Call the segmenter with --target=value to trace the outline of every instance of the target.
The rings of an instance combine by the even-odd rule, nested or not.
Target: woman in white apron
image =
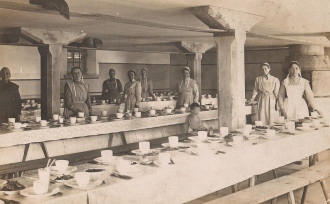
[[[72,116],[77,116],[78,111],[79,112],[84,112],[85,117],[89,116],[92,110],[89,89],[88,85],[83,82],[82,80],[83,78],[81,70],[79,67],[75,67],[71,69],[72,81],[65,84],[64,91],[65,106],[64,111],[64,118],[68,118]]]
[[[125,110],[132,110],[136,107],[140,107],[139,106],[141,99],[141,86],[140,82],[135,80],[136,72],[133,70],[129,70],[128,73],[129,82],[128,82],[125,84],[124,93],[126,101],[125,102]]]
[[[279,115],[279,114],[275,107],[276,105],[276,101],[278,94],[280,86],[280,82],[278,78],[275,77],[270,75],[271,66],[267,63],[263,63],[261,66],[263,74],[263,76],[257,77],[255,81],[255,86],[254,88],[252,97],[250,101],[251,103],[258,96],[257,100],[258,102],[258,107],[257,120],[262,121],[264,125],[272,125],[277,119]]]
[[[141,77],[138,81],[140,82],[142,91],[141,93],[142,101],[144,101],[149,98],[147,97],[152,97],[154,101],[156,99],[154,94],[153,93],[153,84],[152,80],[147,77],[147,70],[146,68],[142,68],[141,73]]]
[[[198,86],[196,81],[190,78],[190,68],[188,67],[184,67],[182,70],[183,79],[179,82],[177,86],[177,90],[176,90],[178,93],[177,108],[183,107],[184,103],[185,104],[191,105],[193,103],[198,103],[199,101],[199,95]]]
[[[279,103],[282,114],[287,119],[295,120],[299,119],[303,119],[305,117],[309,116],[309,112],[307,104],[303,97],[304,95],[306,99],[313,111],[317,111],[321,116],[322,114],[318,109],[315,102],[313,93],[309,84],[309,81],[301,77],[301,69],[299,63],[296,61],[292,61],[289,65],[289,74],[287,78],[283,80],[279,92]]]

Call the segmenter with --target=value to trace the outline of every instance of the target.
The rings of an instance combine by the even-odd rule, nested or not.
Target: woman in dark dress
[[[19,86],[14,83],[10,82],[11,74],[9,68],[5,67],[1,69],[0,74],[2,79],[0,82],[0,121],[1,123],[6,122],[8,122],[8,118],[14,118],[19,119],[19,115],[21,115],[21,99],[19,91]]]

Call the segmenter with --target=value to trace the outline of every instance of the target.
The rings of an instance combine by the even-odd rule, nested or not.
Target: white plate
[[[180,149],[180,147],[189,147],[186,143],[178,142],[178,147],[176,148]],[[162,143],[161,146],[166,147],[170,147],[170,144],[168,143]]]
[[[62,172],[58,172],[55,166],[51,166],[50,169],[52,174],[59,175],[64,175],[62,174],[66,175],[71,174],[69,173],[73,172],[77,170],[77,167],[73,166],[67,166],[69,167],[65,170],[67,171]]]
[[[143,171],[141,170],[143,169],[141,169],[136,166],[132,166],[125,172],[120,172],[116,169],[115,171],[121,175],[124,175],[132,177],[139,175],[141,175]]]
[[[89,190],[93,189],[98,186],[102,184],[102,180],[90,180],[89,184],[85,187],[79,187],[75,179],[70,179],[72,180],[63,181],[62,183],[67,186],[74,188],[77,188],[83,190]]]
[[[201,140],[197,137],[199,136],[191,136],[193,137],[188,137],[188,139],[189,139],[196,142],[207,142],[207,138],[206,140]]]
[[[0,194],[4,194],[3,193],[7,195],[14,195],[19,194],[20,190],[15,190],[17,191],[0,191]],[[24,190],[24,189],[23,188],[23,190]]]
[[[296,129],[303,131],[309,131],[313,129],[311,128],[306,128],[300,127],[296,127]]]
[[[134,154],[139,155],[146,155],[146,154],[142,154],[140,150],[138,149],[130,151]],[[158,154],[159,152],[154,150],[150,150],[147,154],[154,153],[156,154],[154,155],[149,155],[152,156],[156,156],[157,152]]]
[[[244,142],[237,143],[233,142],[228,142],[228,146],[229,145],[233,147],[235,147],[240,145]]]
[[[35,194],[33,187],[28,188],[20,191],[20,194],[27,197],[34,198],[41,198],[51,196],[56,194],[60,192],[60,189],[57,187],[53,187],[49,186],[49,191],[47,193],[43,194]]]
[[[98,118],[101,120],[106,120],[110,117],[106,116],[99,116]]]
[[[123,118],[115,118],[112,120],[117,121],[121,121],[125,119]]]
[[[166,166],[170,164],[172,162],[166,163],[168,164],[164,163],[166,164],[160,162],[159,160],[155,160],[154,162],[153,160],[153,163],[159,166]]]
[[[106,164],[110,164],[115,162],[119,159],[118,158],[117,156],[113,156],[112,160],[105,160],[101,157],[95,158],[94,160],[99,163]]]
[[[78,123],[83,122],[85,121],[86,117],[82,117],[84,118],[76,118],[76,120]]]

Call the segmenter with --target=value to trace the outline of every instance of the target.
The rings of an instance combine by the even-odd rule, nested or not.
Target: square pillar
[[[188,67],[190,68],[192,76],[191,77],[196,81],[198,85],[199,93],[201,96],[201,66],[202,54],[203,53],[197,52],[193,54],[187,54],[186,56],[188,63]]]
[[[48,119],[52,118],[52,114],[56,113],[59,114],[60,112],[60,71],[61,59],[62,61],[61,55],[63,48],[63,44],[52,44],[50,45],[42,46],[38,47],[39,52],[41,57],[41,115],[42,119]]]
[[[223,126],[227,126],[231,130],[238,128],[242,128],[245,124],[246,117],[245,112],[245,82],[244,59],[244,46],[246,38],[246,31],[242,29],[242,30],[237,29],[232,32],[225,33],[219,34],[214,34],[215,39],[217,46],[217,70],[218,92],[219,97],[218,99],[219,109],[218,107],[219,115],[219,127]]]

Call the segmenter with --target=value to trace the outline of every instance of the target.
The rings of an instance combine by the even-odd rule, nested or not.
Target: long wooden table
[[[258,175],[328,149],[330,148],[330,128],[320,128],[322,129],[310,131],[297,131],[296,135],[278,134],[273,139],[264,139],[246,140],[239,146],[233,147],[227,146],[223,143],[213,144],[200,144],[199,149],[206,145],[210,152],[196,156],[186,152],[172,152],[172,157],[175,163],[174,165],[162,166],[139,166],[142,170],[142,174],[138,175],[131,180],[124,180],[112,177],[107,177],[105,184],[87,192],[86,197],[86,203],[92,204],[111,203],[183,203],[203,196],[245,180],[255,175]],[[23,196],[9,196],[8,198],[19,201],[23,203],[29,203],[32,199],[21,197]],[[91,167],[103,167],[100,165],[90,164],[78,165],[78,172]],[[76,189],[72,189],[64,186],[60,186],[62,191],[67,192],[72,191],[72,195]],[[226,154],[214,154],[216,150],[224,151]],[[61,196],[49,199],[53,201],[57,199],[61,203]],[[42,203],[47,203],[45,198]],[[198,147],[194,150],[198,152]],[[73,201],[69,203],[78,203]]]

